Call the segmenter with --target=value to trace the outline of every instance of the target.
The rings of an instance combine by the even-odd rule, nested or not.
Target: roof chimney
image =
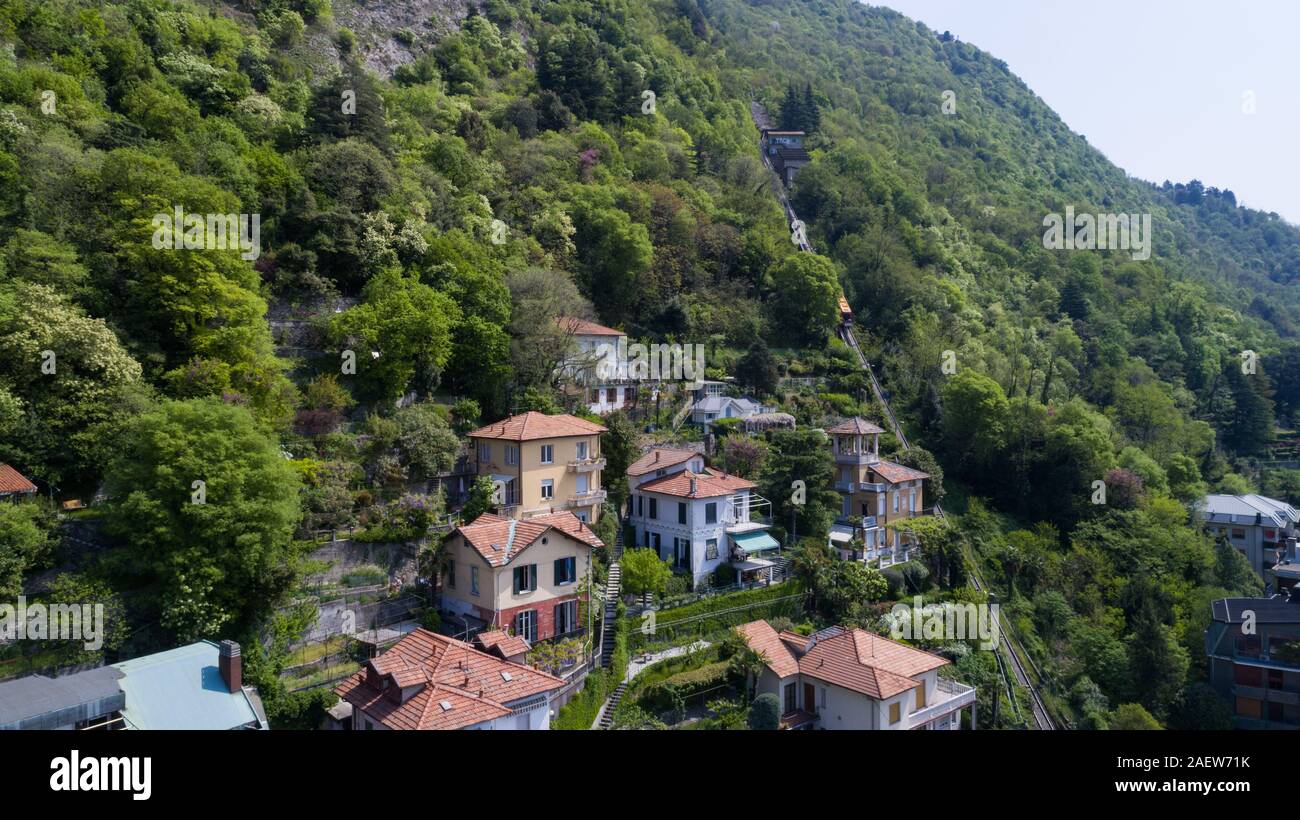
[[[692,477],[689,480],[690,491],[690,495],[693,496],[697,493],[697,482],[696,478]]]
[[[230,693],[236,693],[242,690],[242,662],[240,645],[232,640],[222,640],[219,646],[219,668],[220,674]]]

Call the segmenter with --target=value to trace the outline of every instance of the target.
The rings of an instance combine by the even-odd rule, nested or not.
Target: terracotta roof
[[[885,460],[881,460],[870,465],[871,469],[883,478],[887,483],[894,484],[906,481],[928,478],[928,473]]]
[[[738,477],[705,468],[704,472],[698,474],[687,471],[681,471],[644,483],[638,488],[638,492],[648,492],[688,498],[703,498],[730,495],[740,490],[757,488],[755,483]]]
[[[501,420],[470,432],[468,437],[512,440],[517,441],[597,434],[606,431],[606,427],[567,414],[547,415],[533,410]]]
[[[556,316],[555,323],[571,335],[610,336],[626,336],[624,332],[607,327],[591,321],[575,317],[563,316]]]
[[[830,434],[876,434],[885,432],[882,428],[859,417],[855,417],[842,422],[826,431]]]
[[[627,468],[626,474],[630,476],[640,476],[661,469],[683,463],[691,458],[702,455],[702,453],[690,450],[671,448],[653,448],[635,461]]]
[[[412,730],[447,730],[463,728],[512,713],[511,703],[559,689],[565,684],[561,679],[524,665],[503,660],[474,648],[469,644],[418,628],[405,636],[387,651],[370,662],[380,676],[390,676],[400,687],[420,685],[422,689],[402,703],[398,703],[385,691],[370,685],[369,669],[364,667],[337,687],[336,694],[388,728]]]
[[[490,566],[497,567],[504,566],[550,531],[557,531],[567,537],[596,548],[602,548],[604,544],[589,527],[568,510],[524,519],[508,519],[487,512],[469,524],[458,527],[456,531],[464,538],[465,542],[476,550]]]
[[[495,649],[502,657],[509,657],[525,653],[531,648],[527,640],[521,636],[511,635],[500,629],[489,630],[476,635],[473,642],[480,649],[490,652]]]
[[[0,463],[0,495],[35,493],[37,489],[35,485],[9,465]]]
[[[750,648],[763,655],[767,665],[779,677],[787,677],[798,673],[798,664],[791,650],[784,645],[779,634],[763,619],[738,626],[737,629],[745,639]]]
[[[778,633],[765,621],[757,621],[738,627],[750,646],[766,655],[768,666],[781,678],[798,673],[861,693],[876,699],[886,699],[920,685],[915,677],[947,664],[947,660],[860,629],[832,628],[812,637],[805,637],[786,632]],[[799,647],[799,641],[813,646],[805,651]]]

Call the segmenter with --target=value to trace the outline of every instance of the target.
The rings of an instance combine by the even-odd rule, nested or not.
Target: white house
[[[701,455],[685,451],[665,451],[663,468],[654,469],[654,450],[629,467],[630,496],[628,522],[634,531],[635,545],[651,548],[678,571],[689,575],[697,586],[722,564],[730,562],[739,572],[770,577],[771,562],[759,556],[779,549],[779,545],[767,532],[770,502],[755,492],[755,483],[705,467]]]
[[[1198,505],[1200,517],[1206,530],[1212,534],[1225,539],[1235,548],[1242,552],[1260,577],[1270,581],[1268,570],[1286,559],[1288,540],[1295,541],[1300,512],[1284,502],[1256,494],[1240,495],[1210,494]]]
[[[698,424],[704,424],[727,418],[735,418],[743,420],[768,411],[762,404],[750,398],[712,395],[696,401],[691,410],[691,422]]]
[[[781,728],[843,730],[960,730],[962,709],[969,707],[971,729],[976,725],[976,689],[940,676],[937,671],[950,661],[863,630],[834,626],[809,636],[777,631],[762,619],[736,628],[749,646],[764,657],[765,668],[756,681],[756,694],[775,694],[781,705]]]
[[[560,368],[569,373],[585,392],[583,402],[592,413],[603,414],[624,408],[635,397],[636,383],[627,377],[627,362],[620,359],[619,350],[626,350],[626,333],[589,321],[574,317],[560,316],[554,321],[573,339],[573,354]]]

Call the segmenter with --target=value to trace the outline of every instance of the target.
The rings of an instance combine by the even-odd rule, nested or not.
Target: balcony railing
[[[603,457],[595,457],[597,458],[575,459],[568,462],[568,467],[570,471],[581,473],[586,472],[590,472],[604,469],[606,465],[606,459]]]
[[[751,493],[747,495],[732,496],[728,499],[722,511],[721,520],[728,533],[738,533],[767,528],[771,523],[771,501],[759,495]]]
[[[576,493],[567,500],[568,506],[585,506],[604,503],[607,498],[607,491],[603,489],[596,489],[581,493]]]
[[[976,702],[976,688],[940,676],[936,682],[934,693],[936,701],[909,715],[909,723],[914,726],[926,723]]]

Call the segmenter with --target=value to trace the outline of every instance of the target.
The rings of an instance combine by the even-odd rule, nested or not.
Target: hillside
[[[1278,429],[1292,427],[1300,393],[1281,375],[1300,362],[1300,230],[1198,182],[1158,186],[1130,178],[1072,131],[996,58],[889,11],[845,1],[597,0],[384,3],[277,0],[211,5],[165,0],[0,0],[0,458],[60,496],[105,494],[104,519],[116,549],[82,579],[132,594],[134,616],[171,635],[262,634],[274,608],[296,590],[309,533],[357,524],[397,541],[446,512],[446,498],[409,491],[451,469],[463,431],[521,409],[553,410],[575,401],[555,373],[568,341],[554,317],[573,314],[626,330],[634,340],[704,344],[710,377],[730,376],[809,426],[879,412],[849,351],[832,334],[841,287],[905,427],[951,477],[965,537],[993,574],[1031,649],[1059,678],[1058,707],[1101,726],[1108,707],[1139,701],[1165,722],[1201,723],[1195,651],[1210,595],[1252,587],[1189,521],[1184,505],[1211,488],[1297,493],[1300,475],[1259,466]],[[790,192],[819,255],[796,254],[749,112],[751,98],[788,120],[806,88],[812,160]],[[1043,217],[1066,211],[1151,215],[1151,253],[1046,250]],[[159,215],[258,215],[257,248],[179,250],[158,241]],[[0,593],[57,561],[36,521],[0,547]],[[192,475],[220,475],[211,485],[247,507],[201,514],[188,507]],[[799,510],[799,532],[818,542],[837,512],[822,498]],[[762,475],[770,498],[786,497],[791,476],[774,466]],[[1108,505],[1092,501],[1097,480],[1113,488]],[[1257,368],[1243,372],[1243,350],[1260,356]],[[817,383],[800,390],[777,376]]]

